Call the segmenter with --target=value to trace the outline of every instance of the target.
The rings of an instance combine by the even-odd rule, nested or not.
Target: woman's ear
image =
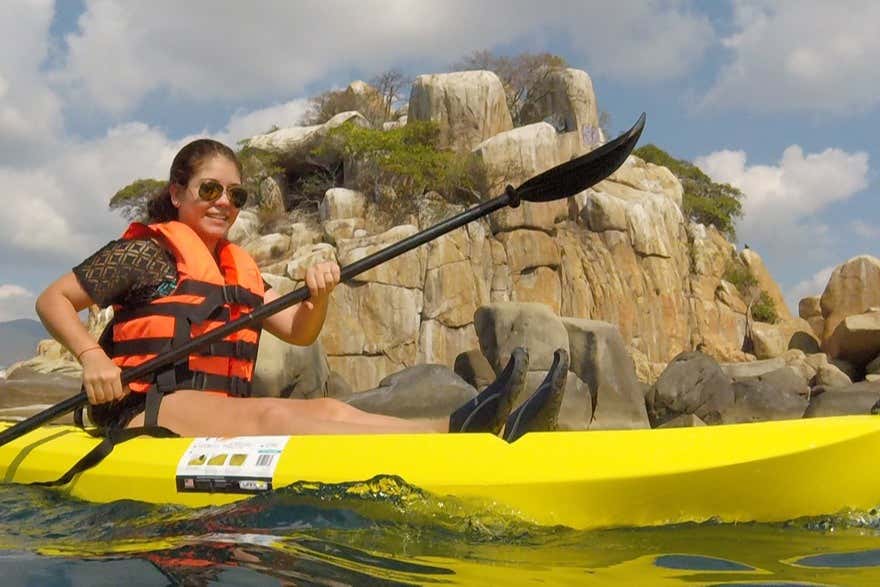
[[[181,204],[181,198],[185,189],[179,184],[171,182],[169,186],[169,190],[171,198],[171,203],[177,208],[179,208]]]

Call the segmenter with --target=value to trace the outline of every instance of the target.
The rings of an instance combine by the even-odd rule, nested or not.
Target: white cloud
[[[875,224],[869,224],[861,220],[856,220],[851,223],[851,227],[854,233],[865,239],[880,239],[880,228]]]
[[[33,293],[20,286],[12,284],[0,284],[0,322],[12,320],[20,318],[35,318],[34,306],[35,298]]]
[[[239,140],[259,134],[265,133],[276,125],[281,128],[298,125],[309,106],[309,101],[305,99],[299,99],[249,112],[238,111],[231,117],[224,130],[214,138],[229,145],[234,146]]]
[[[6,250],[20,262],[54,260],[63,263],[77,262],[101,245],[119,236],[125,222],[108,208],[109,198],[119,189],[139,178],[166,179],[174,154],[197,135],[172,139],[160,130],[141,123],[132,122],[114,126],[104,136],[88,141],[68,141],[52,161],[26,170],[0,166],[0,182],[8,196],[4,214],[0,215],[0,250]],[[299,121],[307,102],[298,100],[249,112],[240,111],[233,115],[220,133],[203,132],[196,136],[209,136],[233,146],[237,140],[265,131],[273,124],[285,125]]]
[[[20,262],[49,259],[66,262],[78,260],[99,245],[118,235],[124,222],[108,209],[109,197],[120,188],[141,177],[165,177],[177,145],[160,132],[140,123],[128,123],[110,129],[103,137],[90,141],[70,141],[58,152],[53,160],[28,169],[0,167],[0,183],[9,194],[4,215],[0,215],[0,249],[6,249]]]
[[[589,63],[589,72],[644,82],[649,82],[682,76],[691,71],[701,61],[706,50],[714,40],[715,34],[708,18],[682,9],[678,3],[617,2],[605,4],[604,8],[594,5],[592,10],[570,14],[567,26],[574,47],[581,50]]]
[[[743,106],[768,111],[792,110],[843,114],[875,107],[880,103],[880,37],[877,33],[877,24],[880,20],[880,4],[872,0],[850,0],[842,4],[820,0],[800,0],[796,2],[758,2],[738,0],[733,3],[737,32],[722,41],[732,54],[731,62],[724,67],[714,85],[705,96],[704,105]]]
[[[742,151],[719,151],[696,159],[694,163],[715,181],[732,184],[743,192],[743,217],[737,224],[738,239],[781,263],[786,259],[799,258],[827,246],[834,237],[817,213],[828,206],[847,199],[867,186],[868,155],[862,152],[850,153],[837,149],[827,149],[819,153],[805,155],[801,147],[794,145],[786,148],[777,165],[748,165],[746,153]]]
[[[820,296],[824,291],[836,266],[832,265],[824,267],[818,271],[812,276],[795,284],[787,293],[786,298],[790,307],[797,308],[801,299],[810,296]]]
[[[0,20],[0,160],[7,164],[15,164],[32,160],[39,156],[45,156],[57,143],[57,134],[61,127],[61,101],[50,88],[45,77],[40,71],[40,65],[49,53],[49,38],[48,34],[53,12],[53,3],[49,0],[11,0],[3,4],[3,16]]]
[[[537,3],[531,1],[474,3],[463,0],[424,2],[365,0],[358,2],[262,2],[257,9],[247,3],[224,3],[221,10],[215,2],[159,0],[148,3],[90,0],[79,22],[79,30],[67,37],[68,52],[55,77],[84,104],[93,104],[119,116],[132,109],[150,92],[161,88],[189,100],[275,99],[296,94],[331,73],[358,70],[376,73],[405,61],[429,61],[443,67],[471,51],[533,38],[542,32],[568,38],[593,70],[624,79],[653,80],[679,76],[698,63],[714,34],[707,18],[681,8],[682,3],[674,1],[616,4],[567,0]]]

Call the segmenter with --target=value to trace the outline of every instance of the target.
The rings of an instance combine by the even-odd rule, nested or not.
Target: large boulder
[[[319,206],[319,213],[322,221],[356,218],[363,218],[365,214],[366,201],[364,195],[360,192],[344,188],[332,188],[327,190]]]
[[[625,161],[608,179],[614,182],[628,186],[636,190],[664,195],[681,209],[683,196],[683,187],[679,179],[666,167],[647,162],[635,155],[630,155]]]
[[[840,321],[832,334],[825,342],[824,350],[833,358],[845,361],[860,369],[866,367],[869,362],[880,353],[880,311],[872,312],[847,316]]]
[[[637,378],[633,361],[627,352],[624,342],[617,327],[608,323],[584,319],[562,318],[562,323],[567,332],[571,360],[570,368],[586,386],[592,401],[592,416],[591,429],[626,429],[650,427],[646,411],[643,390]],[[584,405],[584,400],[578,400],[578,406]],[[575,384],[571,391],[578,394]],[[586,408],[577,407],[581,414]],[[581,395],[572,397],[570,401],[577,399]]]
[[[331,130],[345,123],[354,124],[363,127],[370,127],[369,121],[359,113],[354,110],[337,114],[323,124],[307,126],[298,126],[279,129],[269,133],[252,137],[247,140],[246,146],[273,152],[280,156],[282,164],[287,171],[296,174],[313,169],[317,166],[326,168],[341,162],[336,159],[327,159],[327,155],[317,156],[318,149]]]
[[[811,382],[811,386],[821,386],[825,388],[844,388],[849,386],[853,383],[848,375],[836,366],[830,363],[826,363],[819,366],[815,375]]]
[[[240,211],[236,220],[229,229],[227,237],[231,242],[242,245],[259,236],[261,223],[259,214],[255,210],[246,209]]]
[[[495,373],[492,366],[479,349],[473,349],[461,353],[457,356],[453,368],[455,373],[470,385],[479,390],[484,388],[495,379]]]
[[[305,347],[289,344],[264,331],[261,337],[252,386],[254,397],[282,397],[305,398],[323,397],[327,395],[327,385],[330,369],[320,341]]]
[[[559,430],[585,430],[592,427],[594,414],[593,405],[593,395],[588,385],[570,370],[567,375],[564,393],[558,417],[557,424]],[[534,386],[529,386],[528,390],[533,390]]]
[[[494,135],[476,146],[473,151],[478,158],[485,166],[489,195],[499,195],[508,184],[515,186],[568,159],[558,141],[556,132],[551,125],[543,122],[521,127]],[[508,207],[498,211],[489,218],[493,232],[499,232],[520,228],[531,228],[549,231],[555,223],[568,217],[568,203],[564,200],[538,203],[526,202],[515,208]]]
[[[723,413],[734,404],[734,393],[731,379],[711,357],[700,352],[687,352],[679,355],[673,359],[652,387],[647,398],[648,413],[654,426],[658,426],[683,415],[693,414],[706,424],[721,424]]]
[[[530,90],[529,95],[540,96],[534,103],[534,111],[526,113],[531,120],[553,120],[558,132],[577,132],[581,148],[586,150],[600,142],[597,102],[591,79],[585,71],[576,69],[554,69],[546,68],[534,88]]]
[[[357,275],[352,280],[361,283],[373,282],[410,288],[421,288],[424,283],[426,264],[426,251],[424,247],[419,247]],[[400,225],[380,234],[361,238],[343,239],[338,241],[337,257],[340,265],[346,266],[354,263],[418,232],[418,227],[411,225]]]
[[[375,282],[363,284],[353,284],[343,283],[336,287],[330,299],[326,321],[320,336],[326,350],[331,368],[347,380],[357,390],[374,388],[382,378],[416,363],[423,305],[423,294],[421,290]]]
[[[735,363],[721,363],[719,366],[726,376],[732,378],[740,379],[750,377],[755,377],[766,374],[786,366],[785,358],[779,357],[769,359]]]
[[[822,316],[821,301],[820,296],[810,296],[800,299],[798,307],[798,311],[799,317],[807,321],[810,325],[817,338],[821,341],[824,334],[824,317]]]
[[[454,410],[474,397],[477,393],[475,389],[446,366],[433,364],[425,364],[411,367],[382,379],[377,389],[356,393],[345,399],[347,403],[365,411],[404,418],[447,418]]]
[[[859,382],[848,386],[827,391],[812,397],[803,417],[819,417],[849,415],[864,415],[872,413],[872,409],[880,399],[880,382]]]
[[[842,320],[848,316],[864,313],[873,306],[880,306],[880,259],[872,256],[862,255],[851,259],[836,268],[833,272],[821,297],[821,306],[824,319],[824,327],[823,344],[829,340]]]
[[[290,260],[285,262],[285,274],[296,281],[304,281],[308,269],[317,264],[323,262],[337,262],[336,251],[333,246],[327,243],[318,243],[311,245],[305,245],[295,250],[290,256]],[[263,268],[268,271],[272,266]]]
[[[261,268],[269,266],[289,258],[291,251],[291,240],[290,236],[283,234],[267,234],[253,239],[246,243],[244,247]]]
[[[569,338],[566,326],[545,304],[507,302],[486,305],[479,308],[474,315],[474,326],[477,332],[480,349],[493,368],[496,374],[501,373],[515,347],[521,346],[527,349],[529,353],[530,370],[541,370],[546,371],[551,367],[555,350],[569,348]]]
[[[737,379],[733,382],[734,404],[723,411],[722,422],[726,424],[776,420],[796,419],[802,417],[808,405],[809,388],[799,373],[789,367],[785,367],[757,377]]]
[[[470,150],[486,139],[513,128],[513,123],[507,105],[504,88],[497,75],[488,71],[469,71],[418,76],[412,85],[408,110],[408,123],[416,121],[434,121],[440,126],[439,146],[465,151]]]
[[[800,350],[807,354],[819,353],[819,342],[810,325],[802,318],[792,318],[773,324],[758,322],[752,322],[750,332],[754,355],[759,359],[767,359],[779,356],[790,349]]]

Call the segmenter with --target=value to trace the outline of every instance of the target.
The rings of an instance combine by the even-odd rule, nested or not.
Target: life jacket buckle
[[[197,371],[193,373],[192,382],[192,389],[203,391],[206,387],[207,379],[204,372]]]

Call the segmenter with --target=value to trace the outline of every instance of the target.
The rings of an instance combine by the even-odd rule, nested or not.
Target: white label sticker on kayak
[[[237,493],[256,493],[271,490],[273,477],[277,464],[289,438],[285,436],[224,437],[195,438],[178,463],[176,474],[177,491],[182,492]]]

